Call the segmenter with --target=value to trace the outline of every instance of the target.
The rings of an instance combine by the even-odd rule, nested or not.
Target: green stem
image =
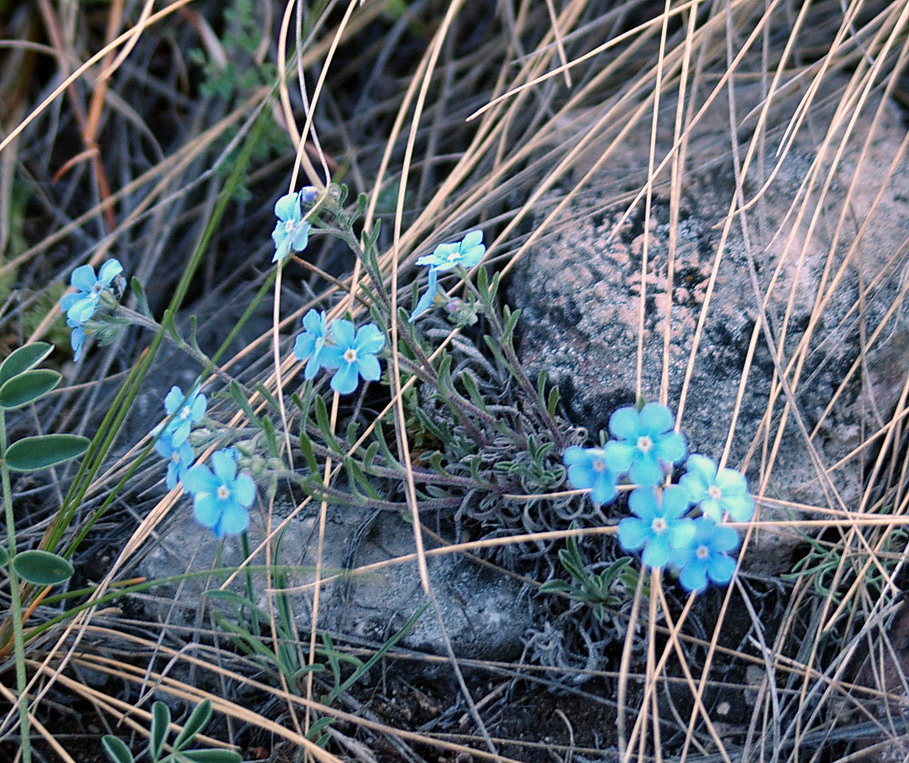
[[[22,763],[31,763],[30,730],[26,689],[27,678],[25,668],[25,656],[21,605],[18,576],[13,563],[16,552],[15,532],[16,534],[9,469],[6,460],[7,438],[5,414],[0,410],[0,473],[2,477],[3,498],[7,529],[9,562],[8,569],[16,675],[22,756]]]

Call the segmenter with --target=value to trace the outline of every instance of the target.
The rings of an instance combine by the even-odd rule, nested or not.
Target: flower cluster
[[[597,504],[611,503],[618,496],[618,482],[626,477],[637,486],[629,495],[628,506],[632,515],[619,521],[617,534],[620,545],[626,551],[641,551],[643,565],[657,569],[668,567],[678,572],[680,584],[688,591],[703,591],[709,583],[727,584],[735,571],[735,559],[729,555],[739,546],[739,533],[723,523],[726,518],[736,522],[748,522],[753,515],[755,506],[744,476],[735,470],[722,468],[704,455],[691,455],[686,462],[686,472],[676,485],[661,486],[674,466],[685,458],[687,448],[684,436],[674,430],[674,417],[666,406],[651,402],[641,408],[626,407],[613,412],[608,427],[614,438],[599,448],[569,447],[563,455],[569,483],[576,488],[590,490],[590,497]]]
[[[70,282],[76,291],[66,295],[61,299],[60,306],[67,316],[67,325],[72,329],[71,338],[71,346],[74,352],[74,359],[78,360],[81,356],[84,343],[88,335],[86,325],[95,314],[105,294],[109,294],[114,302],[118,301],[118,296],[122,291],[124,282],[121,274],[123,269],[121,263],[114,258],[103,263],[96,278],[94,267],[87,265],[80,266],[73,271]]]
[[[304,332],[295,339],[294,354],[301,361],[306,361],[304,375],[306,379],[313,379],[320,369],[334,370],[330,387],[340,394],[349,394],[356,390],[360,377],[367,381],[377,381],[381,375],[380,363],[376,355],[385,345],[385,337],[375,324],[369,323],[357,329],[352,322],[344,319],[334,320],[329,327],[326,314],[311,310],[303,317]]]
[[[206,395],[195,389],[185,395],[179,386],[173,386],[165,397],[164,406],[169,419],[152,432],[156,437],[155,450],[168,461],[166,484],[171,491],[181,482],[184,490],[193,496],[195,518],[203,525],[211,529],[218,538],[245,531],[249,522],[247,509],[255,499],[255,485],[249,474],[237,474],[237,455],[233,449],[222,449],[212,455],[213,470],[204,464],[193,465],[194,455],[189,439],[192,427],[203,420],[207,407]]]
[[[438,274],[456,267],[471,268],[479,263],[486,251],[486,246],[482,243],[483,235],[482,231],[475,230],[466,234],[464,239],[459,242],[439,245],[431,254],[422,256],[417,261],[417,265],[428,266],[428,284],[426,292],[422,295],[410,316],[411,322],[432,306],[439,290],[438,281]]]

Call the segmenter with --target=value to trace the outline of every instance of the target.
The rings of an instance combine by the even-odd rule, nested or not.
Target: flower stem
[[[0,474],[2,478],[3,501],[7,530],[8,553],[9,557],[8,574],[10,590],[11,612],[20,729],[22,757],[22,763],[31,763],[30,730],[26,689],[25,655],[19,580],[13,563],[16,552],[15,531],[16,533],[9,469],[6,461],[7,441],[5,414],[0,410]]]

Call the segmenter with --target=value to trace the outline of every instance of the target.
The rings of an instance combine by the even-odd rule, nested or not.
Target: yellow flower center
[[[647,453],[653,447],[653,443],[652,439],[648,436],[640,436],[637,441],[637,446],[639,450],[643,453]]]
[[[223,485],[218,487],[217,491],[217,495],[218,499],[222,500],[226,500],[230,497],[231,493],[230,489]]]

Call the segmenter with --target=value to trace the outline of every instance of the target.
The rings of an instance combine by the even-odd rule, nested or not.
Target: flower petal
[[[668,519],[677,519],[686,513],[691,503],[688,491],[683,487],[679,485],[671,485],[663,490],[662,497],[662,505],[663,515]]]
[[[230,450],[223,449],[215,452],[212,456],[212,462],[214,473],[221,484],[230,488],[236,476],[237,470],[236,458]]]
[[[637,453],[636,447],[625,442],[613,441],[606,442],[604,449],[604,460],[606,461],[608,468],[618,475],[626,474],[629,470]]]
[[[629,471],[629,477],[631,481],[641,486],[654,486],[661,482],[664,476],[663,470],[652,452],[647,454],[639,453],[632,464]]]
[[[95,271],[91,265],[84,265],[75,269],[71,275],[70,283],[73,287],[78,289],[83,292],[90,292],[96,283]]]
[[[104,263],[99,272],[98,277],[98,281],[102,282],[105,286],[110,284],[112,280],[122,272],[123,268],[120,262],[114,258]]]
[[[705,589],[707,585],[707,580],[706,563],[699,561],[692,561],[683,568],[679,576],[679,582],[688,592],[699,592]]]
[[[91,318],[96,310],[98,305],[98,299],[93,296],[83,296],[73,302],[67,312],[68,318],[79,324],[83,323]]]
[[[615,475],[607,471],[597,473],[593,481],[590,497],[596,504],[604,504],[612,502],[617,496],[616,481]]]
[[[308,221],[304,221],[294,231],[291,243],[291,248],[295,251],[299,252],[304,250],[307,246],[311,225]]]
[[[716,485],[722,490],[724,496],[739,495],[747,493],[747,482],[744,476],[739,472],[735,470],[727,468],[723,468],[717,472],[715,480]]]
[[[651,535],[649,523],[634,517],[626,517],[619,522],[617,533],[618,540],[623,550],[628,551],[632,551],[640,549],[647,541]]]
[[[355,364],[349,363],[342,363],[338,370],[331,379],[331,387],[340,394],[348,394],[353,392],[357,387],[359,378]]]
[[[685,456],[687,452],[687,447],[685,437],[679,432],[671,432],[661,436],[656,440],[654,450],[657,457],[662,461],[668,464],[674,464],[682,460]]]
[[[729,582],[734,574],[736,565],[735,559],[723,554],[719,554],[711,557],[707,562],[706,567],[707,574],[713,582],[721,585]]]
[[[673,427],[674,421],[674,416],[668,407],[659,403],[647,403],[641,410],[639,415],[640,429],[642,434],[648,435],[652,438],[669,430]]]
[[[705,456],[697,454],[692,454],[686,462],[686,469],[688,473],[702,481],[706,487],[713,483],[717,475],[717,464],[712,460]]]
[[[289,193],[279,198],[275,204],[274,209],[275,216],[283,221],[300,217],[301,212],[299,202],[299,197],[297,193]]]
[[[653,488],[645,487],[639,487],[631,492],[628,501],[629,509],[635,514],[647,522],[651,522],[655,517],[662,516],[662,512],[660,507],[657,502],[656,492]]]
[[[164,404],[165,410],[168,415],[174,414],[183,403],[183,402],[186,397],[180,387],[175,385],[170,390],[164,398]]]
[[[751,520],[754,514],[755,506],[754,500],[751,496],[747,495],[725,497],[723,503],[724,507],[728,512],[732,520],[738,522],[746,522]]]
[[[296,358],[301,361],[308,360],[315,351],[316,337],[310,333],[304,332],[297,336],[295,340],[293,351]]]
[[[201,494],[194,499],[193,513],[196,520],[201,524],[207,527],[214,527],[217,523],[221,515],[221,508],[217,499],[212,494]]]
[[[631,407],[622,407],[612,413],[609,422],[609,431],[615,437],[625,440],[635,440],[639,437],[640,426],[639,415],[635,408]]]
[[[384,347],[386,340],[384,335],[375,324],[370,323],[365,325],[358,330],[355,341],[355,345],[358,353],[367,353],[374,354],[380,351]]]
[[[252,504],[255,497],[256,490],[254,481],[250,475],[246,473],[242,473],[238,475],[234,484],[234,496],[237,502],[240,506],[247,507]]]
[[[183,486],[185,491],[192,494],[213,494],[217,491],[218,483],[216,478],[207,465],[202,464],[198,464],[187,471],[183,479]]]
[[[355,342],[355,327],[352,322],[344,319],[338,319],[333,322],[331,326],[331,337],[337,346],[344,351],[354,346]]]
[[[248,528],[249,522],[249,515],[247,511],[235,503],[231,501],[223,510],[219,527],[220,535],[229,534],[236,534],[244,532]]]
[[[381,368],[378,359],[373,354],[365,354],[360,357],[356,364],[358,372],[363,379],[367,381],[377,381],[381,376]]]
[[[708,498],[707,490],[709,485],[705,483],[702,474],[695,472],[687,472],[679,479],[679,485],[686,489],[693,503],[700,503]]]
[[[327,321],[325,312],[319,312],[314,309],[310,309],[303,318],[302,321],[305,331],[313,335],[325,337],[327,334]]]
[[[334,369],[345,363],[344,356],[344,350],[335,346],[325,346],[320,353],[320,359],[322,366],[328,369]]]
[[[652,536],[644,549],[642,556],[642,562],[645,566],[653,568],[661,568],[670,562],[671,558],[671,548],[666,534]]]

